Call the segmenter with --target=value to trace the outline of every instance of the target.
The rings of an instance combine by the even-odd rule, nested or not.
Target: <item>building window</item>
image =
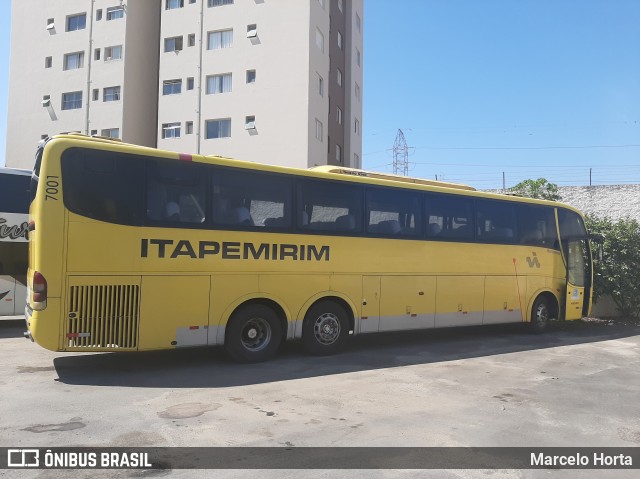
[[[193,123],[192,121],[188,121],[186,122],[185,123],[185,133],[188,134],[193,134]]]
[[[105,47],[105,61],[119,60],[122,59],[122,45],[118,45],[116,46]]]
[[[168,95],[179,94],[181,93],[182,79],[176,79],[174,80],[163,81],[163,95]]]
[[[318,74],[317,73],[318,83],[318,92],[320,96],[323,96],[324,92],[324,81],[322,77]]]
[[[206,139],[225,138],[231,136],[231,119],[217,119],[213,120],[206,120],[205,125],[206,123]]]
[[[98,101],[99,99],[99,89],[95,88],[97,89],[93,89],[92,93],[92,97],[93,101]]]
[[[49,30],[54,30],[55,28],[55,23],[54,18],[50,18],[47,20],[46,29]]]
[[[97,9],[96,12],[96,21],[100,21],[102,19],[102,15],[103,13],[102,9]]]
[[[42,107],[46,107],[50,106],[50,95],[44,95],[41,104],[44,106]]]
[[[355,84],[355,95],[358,100],[362,99],[361,98],[361,94],[360,87],[356,82]]]
[[[91,135],[92,136],[96,136],[98,132],[98,131],[94,129],[93,130],[92,129],[90,133]]]
[[[192,77],[188,77],[187,80],[187,90],[193,90],[194,88],[194,78]]]
[[[253,115],[249,116],[246,116],[245,119],[245,129],[248,130],[255,130],[256,127],[255,122],[255,116]]]
[[[82,108],[82,91],[78,91],[74,92],[62,93],[62,110],[78,109]]]
[[[103,93],[103,102],[107,102],[118,101],[121,99],[120,96],[121,90],[120,86],[116,86],[114,87],[108,87],[104,88]]]
[[[100,48],[96,48],[94,51],[94,59],[97,61],[99,61],[101,57],[101,50]]]
[[[253,38],[257,37],[257,24],[251,24],[247,25],[247,38]]]
[[[208,0],[208,7],[215,7],[220,6],[233,4],[235,0]]]
[[[179,138],[181,137],[181,123],[179,122],[170,123],[162,124],[162,139]]]
[[[343,37],[341,33],[341,32],[338,31],[337,34],[337,44],[339,49],[342,50],[343,48]]]
[[[343,0],[338,0],[338,8],[340,12],[343,12]]]
[[[358,13],[355,14],[356,22],[356,26],[358,31],[360,32],[361,30],[361,21],[360,17]]]
[[[120,135],[119,128],[110,128],[106,129],[102,129],[101,132],[101,136],[109,138],[120,138]]]
[[[343,81],[343,75],[341,70],[339,69],[337,69],[337,82],[340,87],[342,87]]]
[[[335,147],[335,158],[337,162],[341,163],[342,161],[342,148],[340,145],[336,144]]]
[[[211,75],[206,77],[206,95],[212,94],[225,93],[232,91],[232,73],[227,73],[225,74]]]
[[[356,60],[357,66],[361,66],[361,52],[356,47]]]
[[[172,37],[164,39],[164,52],[177,52],[183,50],[183,39],[182,35],[177,37]]]
[[[324,36],[321,31],[317,28],[316,31],[316,45],[319,50],[323,53],[324,53]]]
[[[107,8],[106,16],[106,20],[108,21],[113,20],[120,19],[124,17],[124,8],[123,6],[119,6],[117,7],[113,7]]]
[[[172,9],[181,8],[185,5],[183,0],[165,0],[165,9],[168,10]]]
[[[52,57],[50,56],[45,58],[45,68],[51,68],[52,66]]]
[[[195,46],[195,34],[189,34],[188,37],[188,46],[191,47]]]
[[[233,44],[233,29],[228,29],[226,30],[216,31],[208,33],[208,38],[207,49],[211,50],[227,48],[231,48]]]
[[[256,81],[256,70],[247,70],[246,73],[246,83],[255,83]]]
[[[77,52],[64,55],[64,59],[63,70],[68,70],[79,69],[83,67],[84,63],[84,52]]]
[[[360,123],[358,119],[356,118],[355,117],[354,126],[354,133],[357,135],[361,134],[360,133]]]
[[[81,30],[86,28],[86,12],[81,14],[73,15],[66,17],[66,32]]]
[[[321,121],[317,119],[316,120],[316,126],[315,133],[316,139],[317,139],[322,142],[323,140],[323,125]]]
[[[337,106],[336,115],[337,124],[342,125],[343,119],[343,112],[341,108]]]

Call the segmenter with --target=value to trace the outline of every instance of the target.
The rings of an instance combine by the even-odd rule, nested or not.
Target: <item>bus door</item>
[[[590,263],[588,243],[586,239],[570,239],[563,242],[563,248],[566,254],[567,270],[566,314],[565,319],[570,320],[579,319],[588,313],[590,300],[591,284]]]
[[[564,255],[566,270],[566,298],[565,319],[570,320],[580,319],[584,315],[588,314],[591,299],[592,271],[590,250],[585,228],[582,218],[574,212],[558,208],[558,220],[562,249]]]

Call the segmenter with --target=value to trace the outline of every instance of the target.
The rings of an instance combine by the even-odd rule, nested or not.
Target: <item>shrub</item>
[[[597,234],[603,238],[603,256],[602,261],[598,256],[597,252],[594,252],[594,299],[601,295],[610,295],[620,313],[626,316],[640,318],[640,224],[636,220],[627,218],[615,222],[609,218],[603,218],[592,216],[587,216],[587,226],[588,232]]]

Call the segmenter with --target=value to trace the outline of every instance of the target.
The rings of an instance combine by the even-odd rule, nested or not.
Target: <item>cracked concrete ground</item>
[[[274,361],[251,365],[232,364],[216,348],[131,354],[51,353],[22,338],[22,323],[4,320],[0,325],[0,446],[14,447],[107,446],[542,446],[582,446],[637,447],[640,443],[640,327],[585,323],[559,323],[545,335],[531,335],[516,326],[456,329],[355,338],[345,354],[322,358],[305,356],[295,344],[287,345]],[[263,478],[348,477],[492,477],[592,477],[596,471],[486,470],[410,471],[267,470],[258,472]],[[142,477],[140,471],[0,471],[12,477],[46,478],[69,477]],[[148,476],[207,477],[206,471],[148,471]],[[215,477],[242,478],[257,471],[215,471]],[[597,471],[598,477],[638,477],[630,471]]]

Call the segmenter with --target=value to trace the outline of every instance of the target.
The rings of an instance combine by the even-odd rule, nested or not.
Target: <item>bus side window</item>
[[[516,223],[515,204],[479,199],[476,203],[476,214],[477,236],[480,241],[503,243],[514,243],[516,236]]]
[[[387,189],[369,188],[367,192],[366,202],[367,228],[368,233],[383,235],[400,235],[415,236],[421,234],[420,196],[416,193]]]
[[[213,171],[212,183],[213,199],[213,223],[219,225],[261,228],[279,230],[291,228],[292,190],[291,181],[287,178],[274,174],[241,170],[237,171],[216,167]]]
[[[447,195],[433,195],[429,194],[426,199],[427,209],[427,237],[441,239],[454,239],[460,241],[473,241],[473,218],[472,213],[473,209],[472,200],[468,198],[458,197]]]
[[[362,189],[353,185],[319,180],[307,180],[299,181],[297,192],[301,209],[298,216],[300,228],[317,231],[327,232],[360,233],[362,229]],[[305,225],[305,212],[308,221]]]
[[[71,148],[62,153],[62,175],[65,180],[63,196],[65,205],[71,212],[94,219],[119,224],[139,226],[143,224],[144,202],[141,185],[144,177],[144,164],[142,158],[134,155],[82,148]]]
[[[557,236],[554,211],[552,207],[528,205],[518,205],[518,228],[520,232],[520,243],[528,245],[550,248],[558,248]]]
[[[147,180],[147,218],[156,221],[179,223],[201,224],[205,222],[205,194],[206,184],[204,180],[205,176],[201,166],[189,163],[159,160],[161,161],[149,161]]]

